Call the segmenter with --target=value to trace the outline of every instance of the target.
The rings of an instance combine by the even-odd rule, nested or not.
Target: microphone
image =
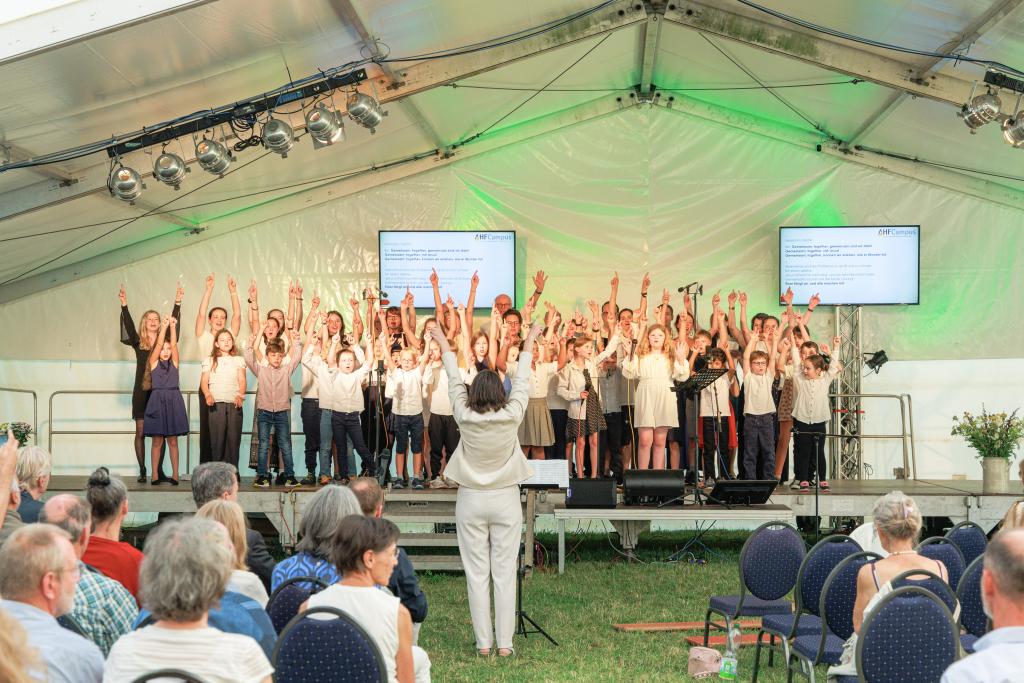
[[[362,299],[365,300],[369,299],[373,294],[372,288],[364,288],[362,291]],[[375,298],[379,300],[383,300],[388,298],[388,293],[384,291],[379,291]]]
[[[677,288],[677,292],[680,293],[687,291],[694,286],[698,284],[699,283],[695,281],[685,286]]]

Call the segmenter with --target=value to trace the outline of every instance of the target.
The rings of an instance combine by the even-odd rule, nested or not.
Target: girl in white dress
[[[638,432],[637,460],[639,469],[648,469],[654,449],[653,469],[665,469],[665,446],[668,429],[678,427],[676,399],[672,391],[673,381],[684,381],[690,376],[685,344],[674,345],[665,325],[656,324],[647,328],[636,353],[624,358],[622,372],[625,378],[638,380],[635,399],[634,424]]]

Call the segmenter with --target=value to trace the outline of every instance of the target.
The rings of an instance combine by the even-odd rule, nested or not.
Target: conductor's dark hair
[[[502,382],[497,372],[486,369],[479,372],[473,380],[468,391],[468,407],[475,412],[484,413],[498,411],[506,406],[507,400]]]

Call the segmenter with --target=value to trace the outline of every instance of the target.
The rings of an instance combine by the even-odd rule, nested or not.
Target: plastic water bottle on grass
[[[728,631],[726,651],[722,658],[719,673],[719,678],[723,680],[736,680],[737,676],[737,654],[740,638],[740,629],[734,623]]]

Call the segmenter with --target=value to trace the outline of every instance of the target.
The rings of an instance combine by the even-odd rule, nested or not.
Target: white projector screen
[[[457,303],[467,303],[472,274],[477,271],[480,279],[475,299],[475,308],[490,308],[498,294],[509,294],[515,306],[515,255],[516,240],[514,231],[471,232],[467,231],[379,231],[380,287],[396,306],[408,287],[413,294],[417,308],[434,308],[432,288],[429,279],[432,268],[437,270],[442,300],[450,294]]]
[[[816,292],[824,305],[876,305],[919,304],[920,226],[844,226],[840,227],[780,227],[780,296],[790,287],[794,293],[794,303],[803,304]]]

